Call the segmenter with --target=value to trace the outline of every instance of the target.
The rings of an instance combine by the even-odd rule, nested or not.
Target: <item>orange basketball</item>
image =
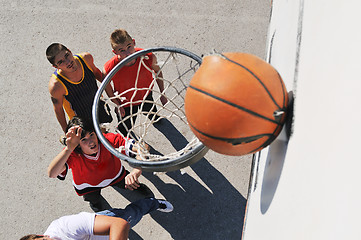
[[[223,54],[216,54],[204,57],[201,65],[193,77],[187,90],[185,98],[185,111],[189,125],[194,133],[204,145],[217,152],[228,155],[244,155],[258,151],[267,146],[275,139],[280,132],[285,121],[288,98],[287,90],[279,74],[271,65],[254,55],[243,53],[225,53]]]

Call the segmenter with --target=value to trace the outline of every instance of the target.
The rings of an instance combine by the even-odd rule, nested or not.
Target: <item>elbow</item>
[[[48,171],[48,177],[51,178],[55,178],[53,174],[52,173]]]
[[[52,170],[54,169],[49,168],[48,169],[47,173],[49,178],[56,178],[58,174],[57,174]]]

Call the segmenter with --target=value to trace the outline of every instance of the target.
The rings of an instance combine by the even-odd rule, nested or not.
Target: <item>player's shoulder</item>
[[[88,52],[80,52],[82,53],[74,54],[80,56],[84,58],[84,57],[88,57],[91,56],[92,58],[92,55]]]
[[[105,132],[107,133],[103,133],[103,135],[106,139],[111,140],[109,139],[114,139],[118,134],[113,133],[109,132]]]
[[[109,63],[117,60],[118,58],[118,56],[116,55],[112,56],[106,63]]]
[[[121,134],[111,133],[103,133],[104,137],[112,144],[115,144],[123,141],[124,139]]]
[[[61,92],[61,93],[65,91],[64,87],[63,86],[55,74],[55,73],[51,75],[48,85],[49,92],[52,94],[54,94],[60,92]]]
[[[75,55],[77,55],[83,59],[88,63],[92,63],[94,60],[92,55],[88,52],[83,52],[81,53]]]
[[[153,61],[154,58],[155,60],[155,54],[154,56],[153,52],[148,52],[150,53],[146,53],[145,56],[147,56],[145,59],[145,61],[147,64],[148,65],[152,63]],[[135,48],[135,52],[141,51],[145,49],[142,48]]]
[[[117,57],[117,55],[115,55],[104,64],[104,68],[106,69],[114,67],[119,61]]]

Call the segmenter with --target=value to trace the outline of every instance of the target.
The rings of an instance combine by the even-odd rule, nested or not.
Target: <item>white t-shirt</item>
[[[93,230],[95,217],[95,213],[80,212],[82,213],[72,215],[64,216],[52,222],[44,234],[49,236],[52,238],[62,240],[104,240],[109,239],[109,236],[105,236],[93,235]]]

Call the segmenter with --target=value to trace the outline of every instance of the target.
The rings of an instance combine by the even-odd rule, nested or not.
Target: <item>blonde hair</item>
[[[111,45],[113,49],[118,45],[120,44],[124,44],[127,41],[131,41],[132,39],[132,38],[125,29],[117,29],[113,31],[110,37],[110,39]]]

